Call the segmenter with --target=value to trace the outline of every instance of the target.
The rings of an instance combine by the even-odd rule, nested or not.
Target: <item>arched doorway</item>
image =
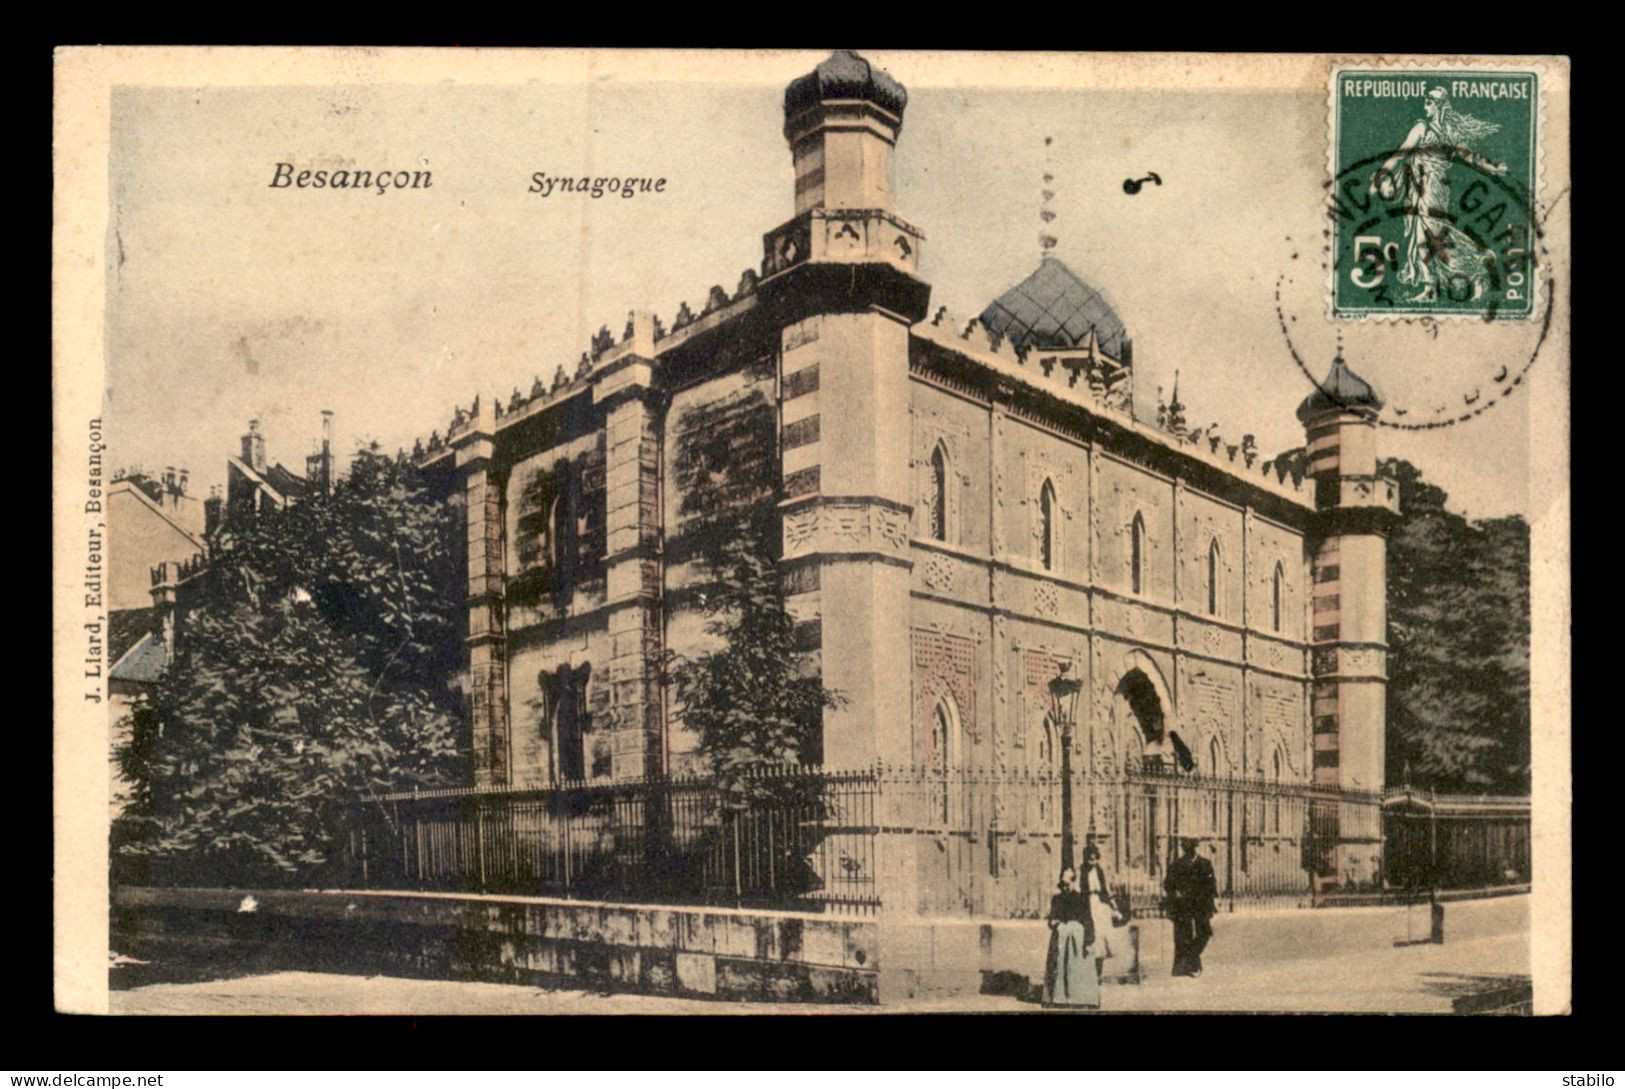
[[[1130,722],[1137,732],[1129,731],[1129,754],[1139,756],[1138,766],[1130,765],[1128,771],[1160,771],[1167,767],[1171,749],[1163,704],[1157,689],[1145,671],[1137,667],[1124,674],[1117,687],[1115,694],[1127,711]]]
[[[1137,879],[1155,888],[1180,821],[1178,783],[1164,783],[1161,777],[1175,770],[1191,768],[1190,751],[1178,735],[1168,691],[1156,662],[1144,651],[1132,651],[1122,659],[1120,677],[1113,691],[1114,731],[1123,750],[1125,775],[1112,818],[1114,861],[1126,875],[1139,874]]]

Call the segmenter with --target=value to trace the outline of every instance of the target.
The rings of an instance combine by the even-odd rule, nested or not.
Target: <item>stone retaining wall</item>
[[[873,921],[802,913],[613,904],[517,897],[399,893],[126,888],[114,892],[112,940],[117,951],[145,959],[203,960],[224,970],[300,970],[391,973],[435,978],[611,988],[733,1000],[874,1004],[878,998],[877,926]]]

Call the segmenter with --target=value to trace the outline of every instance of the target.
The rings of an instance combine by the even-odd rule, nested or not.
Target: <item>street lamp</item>
[[[1060,731],[1062,794],[1061,820],[1062,824],[1061,845],[1061,865],[1063,869],[1074,867],[1074,848],[1071,767],[1072,732],[1075,722],[1076,704],[1084,682],[1080,679],[1069,675],[1070,663],[1062,663],[1056,677],[1050,681],[1048,686],[1052,702],[1051,714]]]

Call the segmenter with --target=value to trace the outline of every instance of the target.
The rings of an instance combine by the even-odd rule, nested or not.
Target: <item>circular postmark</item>
[[[1286,238],[1293,251],[1275,282],[1276,316],[1290,355],[1312,388],[1321,388],[1328,362],[1337,355],[1384,392],[1386,402],[1376,423],[1400,430],[1430,430],[1470,421],[1515,394],[1540,354],[1550,331],[1557,283],[1544,248],[1543,219],[1526,192],[1493,163],[1462,148],[1433,148],[1365,155],[1327,183],[1329,221],[1320,233],[1321,276],[1298,272],[1311,262],[1297,263],[1309,248]],[[1326,316],[1326,337],[1299,319],[1309,289],[1323,296],[1313,308]],[[1336,292],[1343,281],[1364,292],[1365,312],[1342,313]],[[1418,182],[1415,174],[1453,169],[1454,174]]]

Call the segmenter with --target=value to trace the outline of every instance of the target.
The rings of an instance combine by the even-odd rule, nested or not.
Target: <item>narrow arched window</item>
[[[1278,632],[1282,630],[1284,571],[1282,565],[1278,562],[1275,566],[1272,579],[1271,604],[1272,630]]]
[[[946,452],[940,443],[933,452],[931,460],[932,485],[931,492],[930,535],[933,540],[946,541],[947,537],[948,468]]]
[[[556,567],[561,556],[561,543],[563,535],[565,506],[562,492],[554,497],[549,508],[546,523],[546,546],[544,551],[545,559],[549,566]]]
[[[1038,794],[1039,821],[1046,823],[1051,820],[1055,811],[1055,792],[1058,788],[1057,771],[1058,749],[1058,731],[1053,716],[1046,713],[1042,723],[1042,731],[1039,741],[1039,768],[1040,780]]]
[[[931,772],[938,781],[939,805],[939,815],[945,824],[949,818],[949,796],[948,785],[950,740],[954,730],[954,715],[946,699],[938,702],[933,716],[930,761]]]
[[[1130,554],[1132,591],[1137,595],[1144,591],[1144,569],[1145,527],[1142,515],[1136,513],[1131,528]]]
[[[1280,792],[1277,788],[1273,793],[1271,812],[1271,818],[1272,832],[1279,833],[1281,829],[1281,805]],[[1271,778],[1278,785],[1282,779],[1283,767],[1282,753],[1278,747],[1272,752],[1271,765]]]
[[[1218,834],[1222,829],[1223,808],[1219,789],[1210,790],[1209,828],[1212,834]],[[1208,749],[1210,776],[1218,777],[1224,774],[1222,751],[1218,738],[1210,738]]]
[[[1218,615],[1220,608],[1219,582],[1220,574],[1220,552],[1218,540],[1214,539],[1210,544],[1207,557],[1207,611],[1209,615]]]
[[[1052,481],[1046,480],[1041,488],[1039,500],[1039,548],[1041,565],[1046,570],[1053,570],[1055,565],[1055,530],[1056,496]]]

